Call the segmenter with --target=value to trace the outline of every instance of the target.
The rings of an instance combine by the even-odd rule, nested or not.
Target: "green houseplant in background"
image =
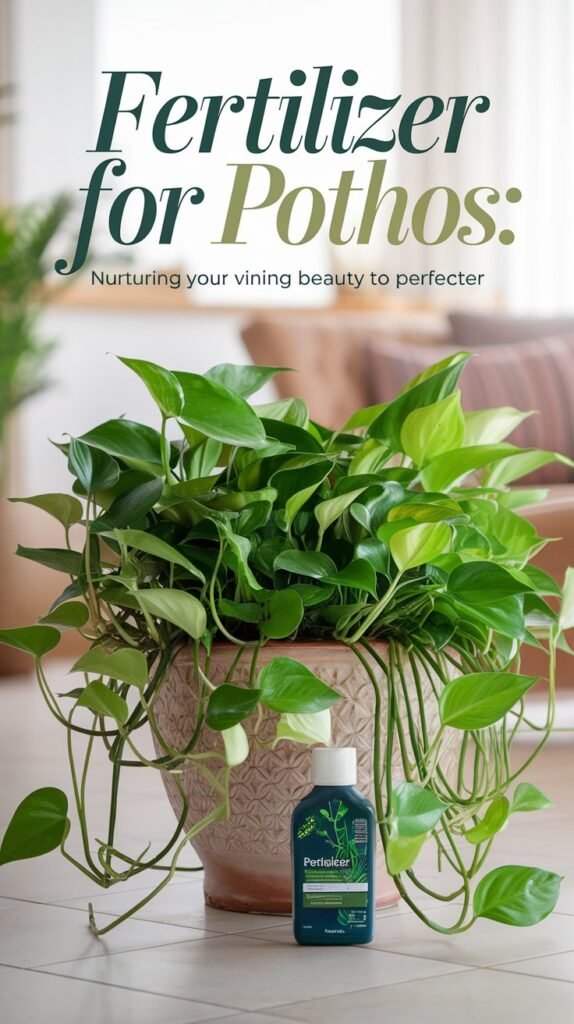
[[[43,205],[34,205],[17,209],[10,207],[0,209],[0,481],[4,474],[6,431],[8,420],[14,409],[43,386],[41,373],[50,346],[43,337],[38,324],[39,315],[46,298],[42,293],[48,271],[47,251],[53,239],[61,228],[71,208],[71,200],[65,196],[59,196]]]
[[[373,765],[377,817],[388,868],[409,906],[437,931],[462,932],[479,916],[521,926],[536,923],[554,909],[560,880],[556,873],[513,864],[483,873],[492,843],[513,814],[542,808],[549,802],[539,790],[519,779],[548,738],[553,725],[555,651],[574,620],[573,582],[569,575],[559,614],[545,600],[561,594],[554,580],[529,563],[544,542],[515,510],[539,499],[540,493],[509,485],[559,454],[516,448],[504,440],[526,414],[506,408],[464,414],[457,385],[469,355],[461,353],[430,368],[387,405],[359,410],[339,433],[313,423],[300,399],[252,407],[247,401],[278,369],[221,365],[201,376],[131,359],[121,361],[142,380],[158,407],[158,429],[123,419],[108,421],[60,446],[74,480],[73,493],[23,498],[60,520],[65,540],[61,549],[20,549],[20,554],[68,575],[71,579],[41,624],[0,632],[0,639],[33,655],[39,684],[48,708],[67,730],[74,800],[85,854],[83,863],[68,852],[68,798],[59,790],[45,787],[28,796],[15,812],[0,849],[0,864],[57,849],[100,886],[110,887],[149,868],[163,871],[160,882],[138,906],[152,898],[178,870],[178,856],[193,835],[228,812],[229,773],[250,754],[244,721],[279,713],[278,735],[310,744],[339,694],[290,657],[273,658],[260,668],[259,655],[270,639],[334,640],[354,652],[375,694]],[[143,765],[179,780],[182,767],[193,762],[214,787],[212,812],[186,829],[187,797],[181,788],[182,816],[160,855],[132,858],[115,847],[119,773]],[[187,746],[175,750],[161,733],[154,708],[172,662],[184,647],[190,648],[199,695],[196,729]],[[520,767],[510,767],[510,751],[518,729],[538,730],[525,713],[525,696],[538,680],[520,673],[520,647],[524,644],[543,645],[548,651],[547,720]],[[426,844],[436,844],[439,858],[455,872],[457,883],[445,900],[458,898],[453,925],[445,929],[417,906],[416,894],[432,891],[416,876],[417,859]],[[94,851],[88,827],[85,792],[93,744],[104,743],[111,761],[110,830]],[[74,666],[78,685],[62,696],[49,687],[43,659],[70,626],[90,640],[90,649]],[[248,684],[238,685],[234,660],[222,685],[209,679],[213,641],[225,640],[252,660]],[[441,726],[430,740],[421,699],[405,691],[401,670],[406,658],[416,680],[430,677]],[[445,737],[454,731],[459,739],[456,772],[445,772],[441,759]],[[153,731],[158,757],[141,755],[137,733],[145,725]],[[207,755],[198,749],[205,728],[222,734],[217,753]],[[394,785],[389,765],[398,749],[404,778]],[[85,542],[73,548],[70,529],[82,529]],[[81,766],[74,755],[74,741],[85,739]],[[99,929],[91,912],[91,928],[101,934],[128,916]],[[376,640],[388,641],[388,659],[383,661]]]

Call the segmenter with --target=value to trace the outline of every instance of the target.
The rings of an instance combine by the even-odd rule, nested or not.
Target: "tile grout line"
[[[161,998],[170,998],[185,1004],[190,1002],[205,1006],[223,1010],[231,1010],[237,1014],[253,1012],[266,1012],[265,1010],[259,1011],[251,1011],[245,1008],[234,1007],[219,1003],[215,1003],[194,997],[188,997],[165,992],[151,991],[144,988],[134,988],[124,985],[103,981],[96,979],[79,977],[63,973],[59,974],[45,970],[40,967],[25,967],[2,964],[1,966],[25,972],[29,974],[38,974],[44,977],[64,979],[68,981],[97,985],[103,988],[117,989],[126,992]],[[201,1020],[193,1024],[204,1024]]]
[[[486,970],[500,974],[508,974],[515,978],[535,978],[539,980],[547,981],[552,984],[557,983],[570,985],[574,985],[574,979],[551,977],[547,975],[508,970],[497,966],[489,966]],[[546,954],[545,956],[561,955],[559,954]],[[525,961],[515,961],[514,963],[527,962]],[[569,950],[563,952],[574,952]],[[539,959],[537,958],[528,958],[531,959]]]
[[[387,985],[372,985],[364,986],[360,989],[342,993],[338,995],[349,995],[376,990],[383,990],[392,989],[407,985],[415,984],[421,981],[437,980],[443,978],[457,977],[462,975],[474,973],[482,968],[467,966],[465,970],[455,971],[446,971],[441,974],[427,975],[415,978],[406,979],[399,982],[394,982]],[[301,1000],[291,1003],[276,1004],[259,1011],[250,1011],[252,1012],[269,1013],[281,1016],[276,1012],[283,1007],[287,1008],[294,1005],[318,1002],[331,996],[319,996],[314,999],[306,1000]],[[287,1020],[293,1018],[283,1018]]]

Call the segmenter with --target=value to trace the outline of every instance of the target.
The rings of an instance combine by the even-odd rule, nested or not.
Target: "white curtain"
[[[422,191],[431,184],[450,184],[461,192],[478,184],[492,184],[504,192],[513,185],[521,188],[524,198],[514,207],[502,201],[496,208],[497,226],[515,231],[515,243],[504,247],[495,240],[468,253],[458,242],[410,254],[420,266],[454,266],[486,271],[486,285],[478,301],[483,306],[485,296],[492,303],[512,309],[558,311],[573,308],[572,281],[574,274],[574,205],[571,187],[574,169],[574,16],[572,0],[403,0],[403,93],[414,96],[434,92],[441,96],[485,93],[491,98],[491,110],[466,122],[458,154],[449,156],[436,149],[423,157],[403,157],[410,187]]]

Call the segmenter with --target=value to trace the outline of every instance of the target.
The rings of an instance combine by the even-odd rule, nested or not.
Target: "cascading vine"
[[[534,785],[518,781],[544,745],[553,728],[556,647],[568,648],[563,633],[574,624],[574,574],[568,574],[560,612],[546,600],[560,598],[560,587],[530,561],[545,542],[515,510],[540,496],[510,485],[554,454],[516,448],[502,440],[526,414],[506,409],[463,414],[456,384],[467,357],[461,353],[430,368],[387,405],[360,410],[339,433],[314,424],[297,398],[253,408],[246,402],[278,369],[222,365],[201,376],[135,360],[122,361],[144,381],[161,413],[161,430],[122,419],[109,421],[61,446],[75,481],[73,494],[48,494],[23,499],[57,518],[65,531],[62,549],[18,549],[21,555],[69,575],[70,581],[47,615],[36,625],[0,631],[0,641],[31,653],[46,706],[66,730],[71,789],[84,855],[83,863],[65,847],[71,824],[66,793],[48,786],[33,792],[17,809],[0,846],[0,864],[57,849],[96,884],[108,888],[149,870],[160,873],[159,883],[129,911],[99,929],[90,906],[90,925],[98,935],[111,930],[154,897],[182,867],[178,860],[191,838],[229,813],[229,774],[250,755],[244,721],[254,715],[254,744],[330,742],[330,710],[340,695],[289,653],[263,662],[260,656],[269,640],[335,640],[352,651],[373,691],[373,773],[376,813],[388,870],[409,907],[429,926],[447,935],[466,930],[478,916],[516,925],[534,924],[554,909],[560,880],[556,874],[529,866],[505,866],[483,873],[495,837],[516,813],[541,809],[550,802]],[[182,804],[173,831],[158,852],[130,856],[117,844],[123,772],[135,768],[170,774]],[[158,725],[157,703],[176,656],[190,645],[198,716],[185,746],[173,746]],[[83,684],[57,696],[48,683],[44,662],[66,628],[76,629],[90,647],[73,666]],[[96,743],[103,744],[111,768],[107,835],[92,838],[86,789]],[[519,671],[522,644],[544,647],[548,653],[547,722],[539,727],[527,716],[526,696],[539,680]],[[180,775],[191,763],[212,792],[212,809],[190,825],[190,802]],[[214,685],[210,669],[213,644],[224,641],[235,651],[224,681]],[[428,883],[418,869],[433,847],[445,887]],[[537,738],[518,765],[510,761],[516,737],[527,729]],[[445,925],[426,910],[429,897],[452,908],[452,921]],[[206,728],[222,737],[217,751],[201,750]],[[276,717],[275,740],[257,736],[271,713]],[[151,731],[157,754],[147,756],[143,741]],[[244,662],[249,666],[247,684],[237,682]]]

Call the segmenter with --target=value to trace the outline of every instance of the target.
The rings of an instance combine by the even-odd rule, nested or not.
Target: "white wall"
[[[23,409],[20,418],[20,452],[23,470],[19,485],[23,493],[38,493],[68,488],[69,484],[65,458],[46,438],[56,441],[66,440],[65,434],[76,436],[107,419],[122,416],[159,426],[157,410],[142,383],[113,356],[117,355],[151,359],[170,368],[202,372],[221,361],[248,362],[240,337],[241,318],[233,315],[219,317],[208,313],[204,316],[173,313],[68,310],[54,307],[44,316],[43,329],[47,337],[58,337],[59,343],[48,365],[49,387]],[[260,393],[260,401],[272,400],[274,390],[269,386]]]

